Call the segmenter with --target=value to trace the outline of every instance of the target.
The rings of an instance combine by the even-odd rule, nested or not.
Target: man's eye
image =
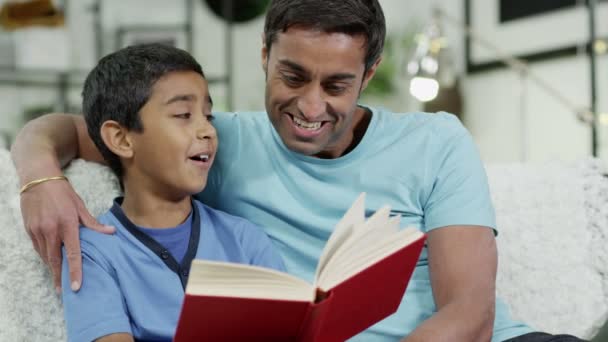
[[[303,79],[301,77],[292,75],[283,75],[282,77],[283,79],[288,85],[293,86],[301,84],[303,81]]]
[[[346,89],[346,87],[344,86],[332,84],[330,85],[325,86],[325,89],[328,93],[333,94],[339,94],[343,93]]]
[[[181,119],[189,119],[191,117],[191,113],[184,113],[180,114],[176,114],[173,116]]]
[[[206,114],[205,116],[208,121],[210,122],[214,120],[215,118],[215,116],[211,114]]]

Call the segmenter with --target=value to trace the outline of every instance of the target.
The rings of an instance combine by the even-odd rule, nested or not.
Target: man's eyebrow
[[[194,101],[196,98],[196,96],[192,94],[182,94],[174,96],[165,102],[164,105],[169,105],[176,102],[182,102],[180,101],[190,102]]]
[[[355,79],[356,77],[356,75],[355,74],[345,73],[338,73],[330,76],[327,79],[331,81],[338,81]]]
[[[280,60],[279,59],[279,63],[292,69],[295,71],[302,73],[307,73],[307,71],[305,68],[298,64],[294,62],[284,59]]]
[[[327,80],[332,81],[337,81],[355,79],[356,75],[355,74],[347,73],[337,73],[327,77]],[[306,69],[300,65],[294,62],[284,59],[279,61],[279,63],[292,69],[297,72],[303,73],[307,73]]]

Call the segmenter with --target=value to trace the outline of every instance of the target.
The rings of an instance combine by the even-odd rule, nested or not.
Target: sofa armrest
[[[539,330],[555,333],[568,333],[589,338],[597,330],[608,310],[608,275],[607,271],[608,259],[608,180],[600,173],[599,160],[588,160],[575,163],[560,163],[492,165],[487,167],[491,192],[497,215],[499,263],[497,282],[497,293],[510,305],[513,315]]]

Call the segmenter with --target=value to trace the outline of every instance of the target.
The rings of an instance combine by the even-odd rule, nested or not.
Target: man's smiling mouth
[[[315,131],[320,129],[327,121],[317,121],[311,122],[304,119],[299,118],[287,113],[287,115],[293,120],[291,120],[294,124],[296,127],[309,131]]]

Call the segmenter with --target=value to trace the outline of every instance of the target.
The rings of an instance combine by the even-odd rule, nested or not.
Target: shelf
[[[0,68],[0,85],[7,85],[25,87],[29,86],[34,87],[40,86],[41,87],[82,87],[89,71],[87,70],[72,70],[66,71],[47,69],[12,69]],[[227,77],[208,77],[206,79],[209,84],[226,83]]]
[[[46,87],[51,86],[62,87],[81,87],[84,83],[88,71],[80,70],[63,71],[48,69],[4,69],[0,68],[0,85],[25,86],[37,86]]]
[[[72,70],[34,69],[22,69],[0,65],[0,86],[27,87],[46,87],[57,91],[57,103],[60,110],[67,111],[69,102],[68,95],[71,91],[81,89],[90,70]],[[139,33],[148,31],[155,32],[161,31],[165,32],[178,31],[183,32],[183,37],[180,36],[180,47],[192,52],[193,44],[194,5],[196,0],[184,0],[184,23],[166,24],[130,25],[117,28],[115,32],[116,43],[125,41],[128,34],[135,32]],[[92,47],[95,51],[96,58],[99,59],[106,54],[109,47],[104,46],[104,29],[102,25],[103,2],[99,0],[92,0],[92,6],[88,7],[92,13],[94,38]],[[225,75],[205,77],[209,85],[222,84],[227,86],[227,104],[228,110],[232,110],[232,71],[232,53],[231,46],[232,42],[231,29],[233,24],[229,21],[226,30],[228,65]],[[67,17],[68,0],[63,0],[63,7]],[[113,51],[121,46],[116,46]]]

